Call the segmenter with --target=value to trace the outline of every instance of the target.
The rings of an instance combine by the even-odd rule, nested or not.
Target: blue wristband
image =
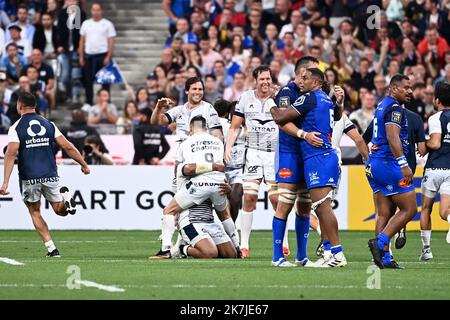
[[[396,158],[397,163],[400,167],[404,167],[408,166],[408,163],[405,156],[401,156],[403,157]]]

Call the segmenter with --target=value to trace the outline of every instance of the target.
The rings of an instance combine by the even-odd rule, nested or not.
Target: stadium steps
[[[104,14],[105,18],[113,22],[116,29],[117,34],[113,56],[127,82],[135,89],[146,84],[146,76],[160,61],[161,51],[168,35],[168,26],[167,17],[161,6],[162,0],[100,0],[104,8]],[[130,98],[129,94],[123,85],[113,85],[111,89],[112,101],[121,111],[125,101]],[[60,123],[67,125],[70,121],[70,106],[58,106],[58,109],[53,111],[50,118]],[[93,0],[88,0],[86,10],[90,17],[90,8]]]

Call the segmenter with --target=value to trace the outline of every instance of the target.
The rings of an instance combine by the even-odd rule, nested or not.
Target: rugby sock
[[[297,245],[297,249],[296,260],[300,261],[306,258],[307,256],[307,246],[310,224],[310,220],[309,216],[307,217],[296,215],[295,225]]]
[[[324,238],[323,242],[324,248],[324,256],[329,256],[331,253],[331,244],[329,240],[325,240]]]
[[[225,230],[225,231],[232,241],[234,246],[237,247],[239,247],[239,240],[237,234],[235,225],[232,219],[233,218],[229,218],[223,221],[222,220],[222,224]]]
[[[450,225],[450,213],[447,217],[447,220]]]
[[[175,217],[172,215],[163,215],[162,220],[162,246],[161,248],[163,251],[168,250],[172,247],[172,237],[175,231]]]
[[[273,219],[272,223],[273,241],[273,261],[279,261],[279,259],[284,258],[283,249],[282,251],[283,241],[283,237],[285,233],[286,225],[287,221],[281,219],[274,216]]]
[[[421,238],[423,246],[424,247],[428,247],[430,246],[431,236],[431,230],[421,230]]]
[[[338,253],[343,251],[342,245],[339,245],[331,247],[331,253],[334,255]]]
[[[48,251],[49,252],[51,252],[55,250],[56,248],[56,247],[53,241],[51,240],[48,241],[44,243],[44,244]]]
[[[382,262],[385,264],[389,264],[391,261],[391,253],[388,251],[384,251],[384,255],[382,259]]]
[[[389,245],[390,241],[390,238],[383,232],[379,234],[377,238],[377,244],[379,249],[384,251],[384,247]]]
[[[288,227],[286,226],[283,239],[283,247],[289,248],[288,232]]]
[[[320,225],[318,225],[316,231],[317,232],[320,237],[321,235],[321,230]]]
[[[253,212],[249,212],[242,210],[241,219],[241,248],[249,248],[249,240],[252,226],[253,216]]]

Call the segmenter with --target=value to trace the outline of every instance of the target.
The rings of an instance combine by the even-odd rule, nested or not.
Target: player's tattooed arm
[[[8,187],[11,174],[13,170],[16,156],[17,153],[19,148],[19,143],[15,142],[9,142],[8,145],[4,158],[4,179],[1,187],[0,188],[0,195],[7,195],[9,194]]]

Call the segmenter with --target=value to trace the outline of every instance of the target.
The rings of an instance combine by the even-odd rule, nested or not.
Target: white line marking
[[[124,241],[110,240],[61,240],[63,241],[58,241],[58,243],[117,243],[122,242]],[[18,240],[17,240],[0,240],[0,243],[43,243],[40,241]],[[137,240],[130,240],[132,241],[127,241],[127,243],[160,243],[160,241],[156,240],[147,240],[143,241]]]
[[[0,262],[2,262],[8,264],[17,266],[21,266],[25,264],[24,263],[17,261],[16,260],[4,257],[0,257]]]
[[[89,287],[93,287],[98,289],[101,290],[109,292],[125,292],[125,290],[121,288],[113,286],[104,285],[96,283],[91,281],[85,280],[76,280],[75,282],[84,286]]]

